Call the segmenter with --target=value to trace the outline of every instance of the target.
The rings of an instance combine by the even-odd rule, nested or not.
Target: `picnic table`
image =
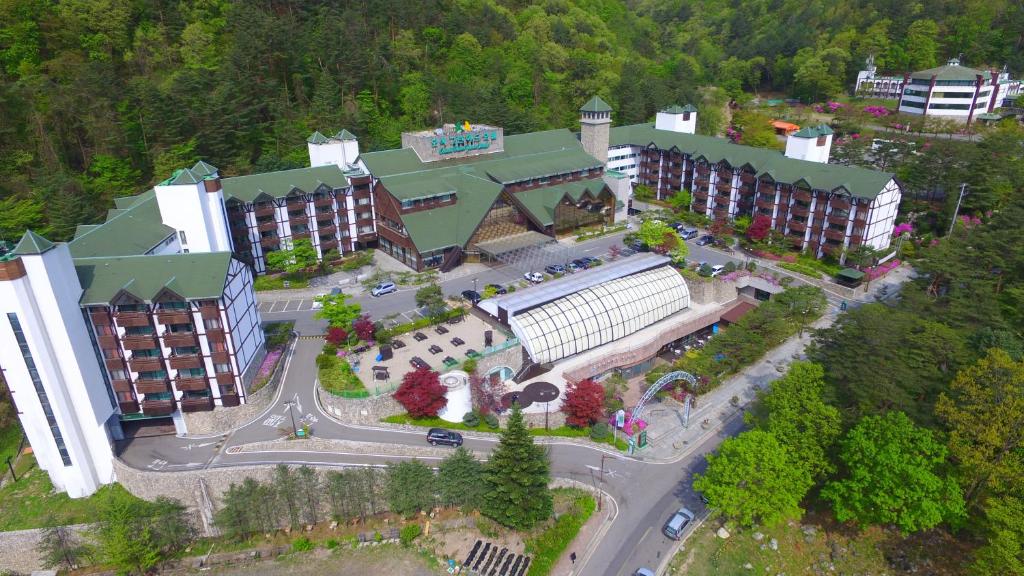
[[[467,357],[473,359],[480,358],[481,354],[474,349],[467,349],[466,354]]]
[[[413,336],[415,340],[419,341],[423,341],[429,339],[426,335],[421,332],[416,332]]]
[[[443,326],[439,325],[435,327],[435,332],[440,335],[448,334],[449,330]]]
[[[450,356],[448,356],[444,358],[443,363],[446,368],[450,368],[456,366],[458,363],[458,361]]]
[[[456,337],[451,339],[451,342],[453,346],[457,347],[465,344],[465,342],[460,338]]]
[[[437,345],[436,344],[432,344],[429,348],[428,350],[433,354],[438,354],[444,351],[443,350],[443,349]]]
[[[417,356],[410,359],[410,364],[415,368],[429,368],[429,364],[428,364],[421,358]]]
[[[407,345],[406,344],[400,340],[392,340],[391,343],[391,347],[395,350],[403,348]]]

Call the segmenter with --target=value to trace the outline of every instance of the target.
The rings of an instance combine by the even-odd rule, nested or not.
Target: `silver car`
[[[663,528],[663,533],[668,537],[674,540],[680,540],[686,531],[687,527],[691,525],[695,517],[693,512],[682,506],[668,521]]]

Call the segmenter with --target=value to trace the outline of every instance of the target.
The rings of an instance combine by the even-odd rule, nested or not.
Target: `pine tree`
[[[478,507],[483,491],[482,481],[483,467],[471,452],[460,446],[453,454],[443,460],[438,467],[438,480],[442,505],[451,506],[464,506],[468,508]]]
[[[481,510],[483,514],[504,525],[516,529],[528,529],[552,514],[552,498],[548,485],[550,478],[550,467],[547,453],[543,447],[535,445],[524,424],[522,415],[518,405],[513,405],[507,428],[502,432],[499,444],[492,453],[484,474],[486,491],[484,495]]]

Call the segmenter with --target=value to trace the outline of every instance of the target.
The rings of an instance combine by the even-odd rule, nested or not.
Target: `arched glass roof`
[[[549,363],[603,345],[638,331],[688,307],[689,303],[689,292],[684,280],[678,272],[667,265],[589,287],[516,315],[509,319],[510,326],[535,363]]]

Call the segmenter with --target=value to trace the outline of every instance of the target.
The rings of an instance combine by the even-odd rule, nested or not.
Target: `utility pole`
[[[283,403],[288,406],[289,412],[290,417],[293,428],[293,436],[297,438],[297,428],[295,418],[294,419],[293,407],[295,404],[295,400],[288,400]]]
[[[954,229],[956,220],[961,203],[966,191],[967,183],[962,183],[960,188],[960,192],[954,212],[949,230],[948,235],[952,234]]]

